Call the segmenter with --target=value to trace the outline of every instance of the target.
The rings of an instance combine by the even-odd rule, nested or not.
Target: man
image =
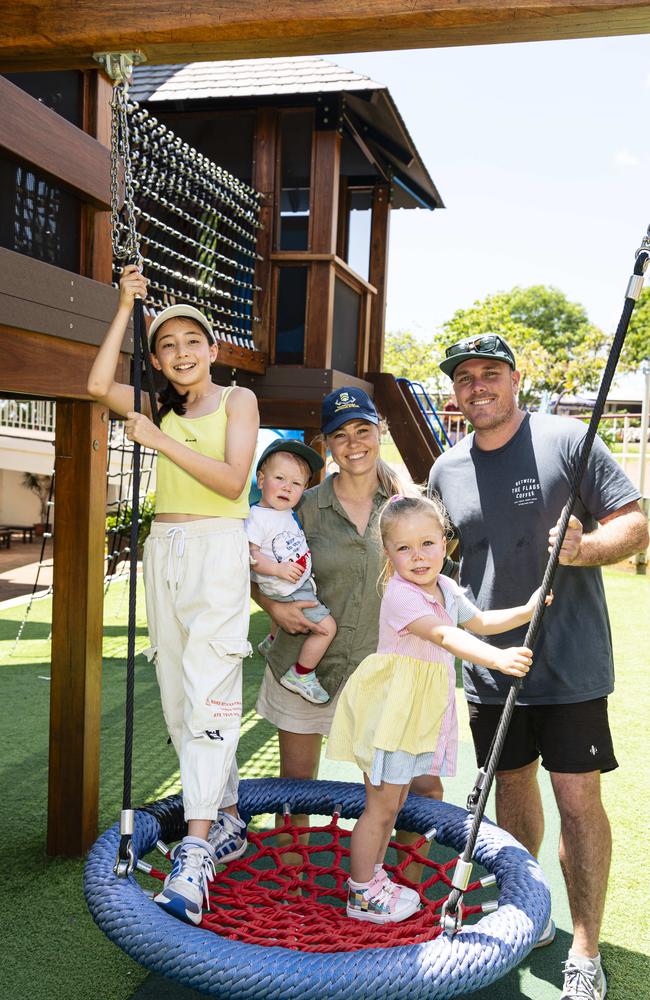
[[[544,818],[537,778],[538,760],[549,772],[562,823],[559,852],[571,910],[574,935],[565,970],[562,1000],[602,1000],[607,990],[598,947],[611,854],[611,831],[600,797],[600,774],[617,767],[607,719],[607,697],[613,689],[614,677],[610,631],[600,566],[615,563],[648,547],[647,522],[638,504],[639,493],[597,437],[562,547],[554,586],[554,603],[546,609],[536,646],[532,670],[522,686],[496,774],[496,820],[536,856],[543,838]],[[475,430],[435,461],[428,487],[441,495],[457,531],[461,547],[460,580],[474,603],[485,609],[518,605],[540,584],[561,513],[570,491],[576,460],[586,427],[572,418],[526,413],[517,406],[520,377],[512,350],[501,335],[485,335],[451,345],[439,367],[451,378],[460,411]],[[511,683],[501,675],[464,663],[464,684],[478,764],[484,764]],[[526,631],[491,638],[496,645],[520,644]],[[556,930],[551,920],[538,944],[551,944]]]

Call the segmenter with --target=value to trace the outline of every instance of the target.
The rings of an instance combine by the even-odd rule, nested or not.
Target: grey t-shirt
[[[469,599],[485,610],[522,605],[541,583],[548,558],[548,534],[567,501],[580,444],[587,427],[573,418],[528,413],[514,436],[501,448],[487,452],[478,448],[471,433],[434,462],[428,487],[440,494],[459,536],[461,551],[459,583],[468,590]],[[600,568],[559,566],[553,583],[554,603],[546,609],[535,647],[533,665],[517,699],[519,704],[559,704],[590,700],[607,695],[613,690],[614,674],[610,629]],[[598,521],[640,496],[601,440],[596,438],[574,509],[586,533],[596,529]],[[509,677],[465,662],[463,672],[466,697],[473,702],[503,703],[511,684]],[[522,644],[527,631],[525,626],[488,639],[500,648]]]

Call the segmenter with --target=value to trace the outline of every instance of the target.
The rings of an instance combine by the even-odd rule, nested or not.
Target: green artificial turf
[[[150,976],[103,937],[88,914],[82,894],[82,860],[48,859],[44,850],[47,809],[47,770],[49,707],[49,599],[34,603],[20,642],[12,654],[24,607],[0,611],[0,689],[2,709],[1,795],[3,820],[0,829],[3,866],[0,995],[8,1000],[154,1000],[185,1000],[199,995]],[[646,854],[647,796],[650,774],[646,723],[650,710],[647,622],[650,616],[650,579],[611,570],[606,575],[618,670],[617,690],[609,705],[620,769],[603,779],[605,801],[613,824],[615,846],[602,949],[610,976],[612,1000],[642,1000],[650,995],[650,929],[646,900],[650,868]],[[103,677],[100,829],[116,821],[121,803],[126,595],[122,582],[114,583],[107,598]],[[558,822],[546,776],[541,784],[547,810],[547,834],[540,861],[552,885],[554,915],[560,928],[555,946],[534,954],[517,970],[493,987],[475,994],[476,998],[548,1000],[559,998],[560,966],[568,948],[570,919],[556,856]],[[133,797],[137,804],[178,790],[177,761],[166,737],[153,670],[142,655],[137,657]],[[277,740],[270,726],[254,714],[253,705],[263,668],[258,656],[246,661],[243,729],[238,756],[242,776],[272,776],[277,770]],[[462,805],[475,771],[465,715],[462,711],[459,777],[446,783],[447,798]],[[322,776],[359,780],[354,766],[324,763]],[[252,616],[251,639],[255,645],[267,629],[263,614]],[[138,651],[148,645],[143,617],[138,626]]]

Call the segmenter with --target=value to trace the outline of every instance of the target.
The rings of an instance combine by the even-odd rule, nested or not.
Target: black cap
[[[261,466],[271,455],[284,452],[294,455],[304,460],[308,465],[312,475],[321,470],[325,464],[323,459],[319,453],[298,439],[290,439],[278,438],[266,447],[259,459],[256,468],[256,472],[259,472]]]
[[[359,419],[379,425],[379,417],[373,402],[367,394],[361,389],[353,387],[344,387],[328,394],[323,400],[321,412],[321,429],[324,434],[330,434],[350,420]]]
[[[445,358],[439,365],[440,369],[451,379],[457,366],[464,361],[476,358],[484,358],[500,360],[508,364],[514,370],[516,366],[514,353],[507,342],[502,336],[495,334],[485,334],[471,338],[466,338],[448,347],[445,352]]]

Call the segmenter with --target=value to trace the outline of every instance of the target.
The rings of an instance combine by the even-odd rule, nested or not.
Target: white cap
[[[166,308],[155,317],[149,328],[148,337],[150,350],[152,347],[155,335],[160,326],[166,321],[175,317],[183,317],[191,319],[195,321],[203,328],[211,342],[216,344],[217,340],[211,325],[207,318],[201,311],[190,305],[178,304]]]

